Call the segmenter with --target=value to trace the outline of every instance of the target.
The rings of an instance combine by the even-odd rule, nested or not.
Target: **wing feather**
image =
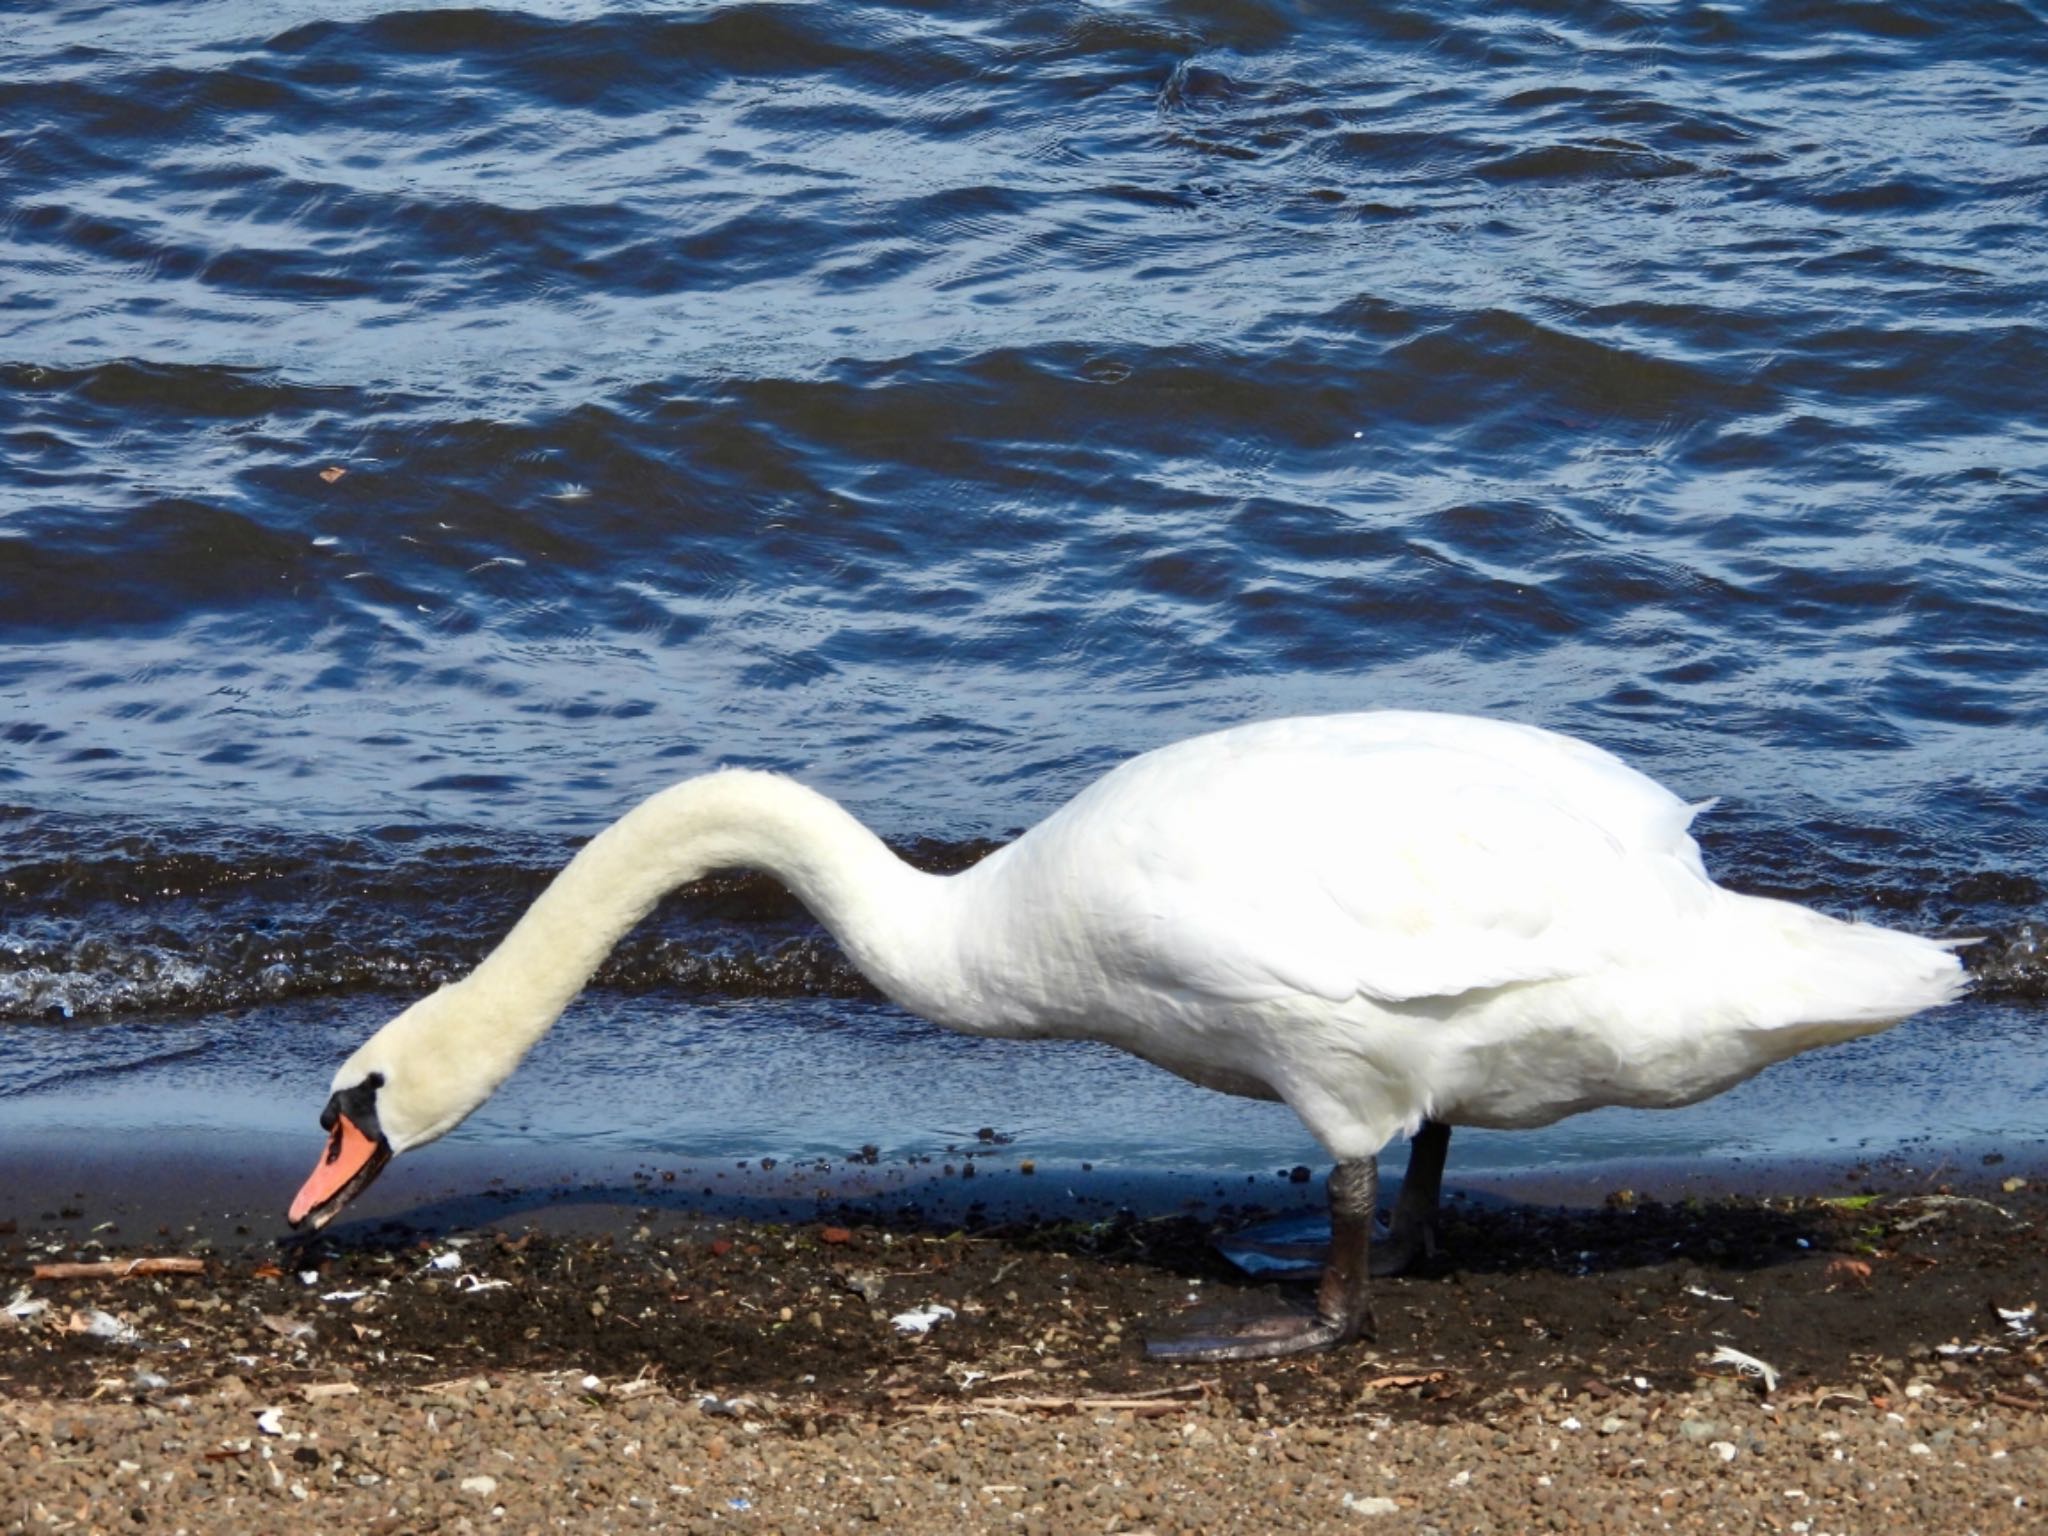
[[[1588,973],[1713,896],[1688,831],[1689,807],[1603,751],[1537,729],[1446,716],[1389,713],[1288,722],[1219,734],[1140,758],[1099,782],[1046,825],[1048,855],[1078,837],[1090,851],[1075,899],[1100,964],[1150,984],[1236,1001],[1305,993],[1337,1002],[1358,996],[1394,1002]]]

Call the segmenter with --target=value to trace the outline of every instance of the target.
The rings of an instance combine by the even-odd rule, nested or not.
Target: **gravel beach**
[[[1546,1531],[2018,1532],[2042,1529],[2048,1486],[2048,1369],[2036,1301],[2048,1289],[2040,1194],[2017,1178],[1964,1187],[1859,1187],[1832,1198],[1658,1202],[1618,1191],[1602,1209],[1453,1209],[1430,1267],[1378,1288],[1378,1340],[1331,1356],[1252,1365],[1166,1368],[1142,1357],[1144,1330],[1270,1294],[1225,1266],[1191,1219],[1013,1222],[976,1231],[870,1224],[774,1226],[650,1217],[608,1234],[385,1229],[291,1246],[103,1230],[80,1208],[0,1220],[0,1526],[9,1531],[365,1532],[488,1531]]]

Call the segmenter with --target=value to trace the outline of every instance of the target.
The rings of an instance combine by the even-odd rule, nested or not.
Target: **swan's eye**
[[[322,1129],[339,1136],[339,1127],[343,1116],[374,1134],[377,1123],[376,1094],[386,1081],[382,1072],[371,1072],[360,1082],[332,1094],[321,1114],[319,1122]]]

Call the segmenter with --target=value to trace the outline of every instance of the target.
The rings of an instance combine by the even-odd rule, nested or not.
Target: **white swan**
[[[492,1093],[585,984],[610,949],[671,889],[721,867],[761,868],[788,884],[881,990],[913,1013],[972,1034],[1106,1040],[1207,1087],[1289,1103],[1338,1164],[1329,1183],[1334,1235],[1315,1314],[1196,1341],[1155,1341],[1153,1352],[1185,1358],[1242,1357],[1320,1347],[1370,1330],[1366,1280],[1378,1152],[1397,1135],[1421,1132],[1394,1231],[1397,1259],[1414,1247],[1433,1209],[1449,1125],[1531,1127],[1600,1105],[1674,1106],[1707,1097],[1800,1050],[1872,1032],[1961,994],[1965,974],[1950,946],[1718,888],[1687,831],[1693,809],[1601,749],[1538,728],[1442,714],[1384,712],[1263,722],[1189,740],[1126,762],[1008,847],[949,878],[913,871],[838,805],[784,777],[719,771],[655,794],[586,845],[472,974],[418,1001],[377,1032],[337,1071],[324,1115],[328,1151],[290,1208],[290,1222],[324,1224],[394,1156],[448,1133]]]

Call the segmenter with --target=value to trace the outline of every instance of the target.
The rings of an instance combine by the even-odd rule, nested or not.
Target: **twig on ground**
[[[97,1278],[123,1278],[133,1275],[204,1274],[206,1261],[200,1257],[150,1256],[124,1260],[118,1259],[84,1262],[55,1262],[34,1265],[31,1278],[39,1280]]]
[[[1433,1383],[1445,1379],[1450,1372],[1444,1370],[1393,1373],[1373,1378],[1360,1384],[1359,1391],[1369,1391],[1384,1387],[1403,1387]]]
[[[918,1404],[908,1411],[923,1414],[993,1413],[1013,1415],[1024,1412],[1079,1412],[1087,1410],[1129,1412],[1139,1417],[1162,1415],[1196,1406],[1192,1399],[1207,1392],[1220,1384],[1213,1378],[1145,1392],[1110,1396],[1079,1395],[980,1397],[963,1402]]]

